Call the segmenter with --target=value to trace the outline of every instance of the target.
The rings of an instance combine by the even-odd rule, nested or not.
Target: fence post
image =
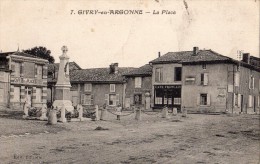
[[[50,109],[48,116],[48,124],[52,125],[57,123],[57,110],[53,109]]]
[[[141,121],[141,108],[139,107],[138,106],[136,110],[135,108],[135,112],[136,114],[135,119],[139,121],[140,119]]]
[[[177,108],[173,108],[173,115],[176,116],[177,114]]]
[[[65,111],[65,107],[63,103],[61,110],[61,115],[60,120],[63,124],[64,123],[67,121],[65,116],[66,112]]]
[[[185,105],[182,109],[182,117],[187,117],[187,108],[186,110]]]
[[[98,121],[99,119],[99,118],[98,105],[95,105],[95,106],[96,119],[94,120]]]
[[[168,107],[164,107],[162,111],[162,118],[167,118],[168,116]]]
[[[83,116],[83,110],[81,105],[79,103],[77,106],[78,115],[79,113],[78,119],[80,119],[80,122],[82,120]]]
[[[26,100],[23,107],[24,113],[23,118],[25,118],[29,116],[28,114],[29,104]]]
[[[44,104],[43,103],[41,111],[41,115],[40,120],[47,120],[48,119],[46,115],[47,111],[47,106],[48,105]]]
[[[101,113],[100,120],[104,120],[105,114],[106,116],[106,109],[107,111],[106,106],[105,104],[103,107],[103,109],[101,109]]]

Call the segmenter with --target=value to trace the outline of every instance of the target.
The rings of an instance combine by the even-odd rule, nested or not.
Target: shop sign
[[[181,85],[157,85],[153,87],[156,89],[176,89],[181,88]]]

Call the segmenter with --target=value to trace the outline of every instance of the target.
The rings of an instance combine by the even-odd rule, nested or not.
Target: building
[[[222,55],[210,50],[201,50],[197,47],[194,47],[192,51],[170,52],[150,62],[153,67],[153,71],[152,82],[153,86],[152,93],[152,106],[155,108],[160,108],[164,106],[175,107],[180,110],[182,108],[186,108],[191,111],[202,112],[215,112],[252,113],[259,112],[260,102],[259,94],[260,76],[259,59],[255,57],[251,58],[249,54],[243,54],[243,61],[238,61]],[[251,63],[252,59],[254,59],[254,65]]]
[[[126,77],[127,84],[126,82],[125,99],[125,107],[129,107],[132,105],[139,105],[141,104],[145,106],[145,109],[150,109],[151,107],[151,100],[152,80],[152,66],[148,64],[145,65],[132,71],[131,71],[123,75]]]
[[[118,67],[118,63],[113,63],[107,68],[79,69],[75,67],[75,69],[70,70],[71,92],[71,98],[73,106],[75,106],[78,104],[82,104],[86,106],[97,105],[101,106],[105,104],[105,103],[110,106],[115,106],[119,104],[124,105],[126,82],[123,76],[126,73],[134,69],[135,68],[130,68]],[[57,79],[49,77],[48,86],[53,88]]]
[[[22,109],[23,104],[26,100],[31,103],[32,107],[40,107],[44,103],[46,103],[47,95],[47,68],[48,60],[42,59],[22,52],[16,51],[18,52],[12,52],[0,53],[0,74],[1,78],[0,83],[0,102],[2,106],[6,106],[15,109]]]

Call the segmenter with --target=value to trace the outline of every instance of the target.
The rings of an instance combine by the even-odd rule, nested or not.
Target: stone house
[[[152,79],[152,66],[148,64],[145,65],[140,67],[125,74],[124,75],[126,78],[127,84],[126,82],[125,99],[125,107],[129,107],[132,105],[140,105],[140,104],[144,105],[145,109],[150,109],[151,107],[151,101]]]
[[[135,68],[123,67],[118,67],[118,63],[113,63],[107,68],[103,68],[81,69],[77,69],[70,70],[71,92],[71,98],[73,106],[75,106],[78,104],[82,104],[86,106],[97,105],[101,106],[105,104],[105,103],[110,106],[115,106],[119,104],[124,105],[126,82],[123,76],[126,73],[134,69]],[[55,85],[56,78],[54,78],[48,82],[50,86],[54,87]]]
[[[192,51],[170,52],[150,62],[153,66],[153,74],[152,81],[153,85],[152,94],[152,106],[155,108],[159,108],[164,106],[175,107],[179,110],[184,107],[191,111],[208,112],[230,112],[237,113],[241,112],[250,113],[254,113],[259,111],[260,103],[259,95],[260,75],[260,69],[257,65],[259,61],[256,57],[250,58],[250,54],[244,54],[242,62],[222,55],[210,50],[201,50],[197,47],[194,47]],[[250,63],[252,58],[255,64]]]
[[[30,102],[33,107],[40,107],[44,103],[46,103],[47,95],[47,68],[48,60],[42,59],[22,52],[16,51],[18,52],[12,52],[0,53],[1,60],[0,65],[1,70],[0,73],[1,78],[0,83],[0,103],[4,105],[13,109],[22,109],[23,104],[26,100]]]

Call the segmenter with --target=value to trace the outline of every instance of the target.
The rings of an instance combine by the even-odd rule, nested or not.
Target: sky
[[[162,55],[168,52],[183,51],[190,51],[196,46],[202,49],[211,49],[223,55],[237,59],[237,51],[242,50],[249,53],[253,56],[259,56],[259,25],[260,21],[259,14],[259,0],[159,0],[126,0],[122,1],[116,0],[84,0],[80,1],[64,0],[0,0],[0,50],[3,52],[15,51],[19,48],[21,50],[32,48],[36,46],[43,46],[50,50],[55,59],[55,62],[59,62],[59,57],[62,53],[61,48],[65,44],[68,48],[68,54],[70,57],[70,61],[74,61],[79,64],[82,68],[88,68],[107,67],[112,63],[118,62],[120,67],[139,67],[158,57],[160,51]],[[116,10],[143,10],[143,15],[136,15],[82,14],[78,14],[78,10],[97,10],[101,11]],[[174,12],[176,14],[161,14],[162,10],[166,10]],[[151,14],[155,11],[159,11],[159,14]]]

